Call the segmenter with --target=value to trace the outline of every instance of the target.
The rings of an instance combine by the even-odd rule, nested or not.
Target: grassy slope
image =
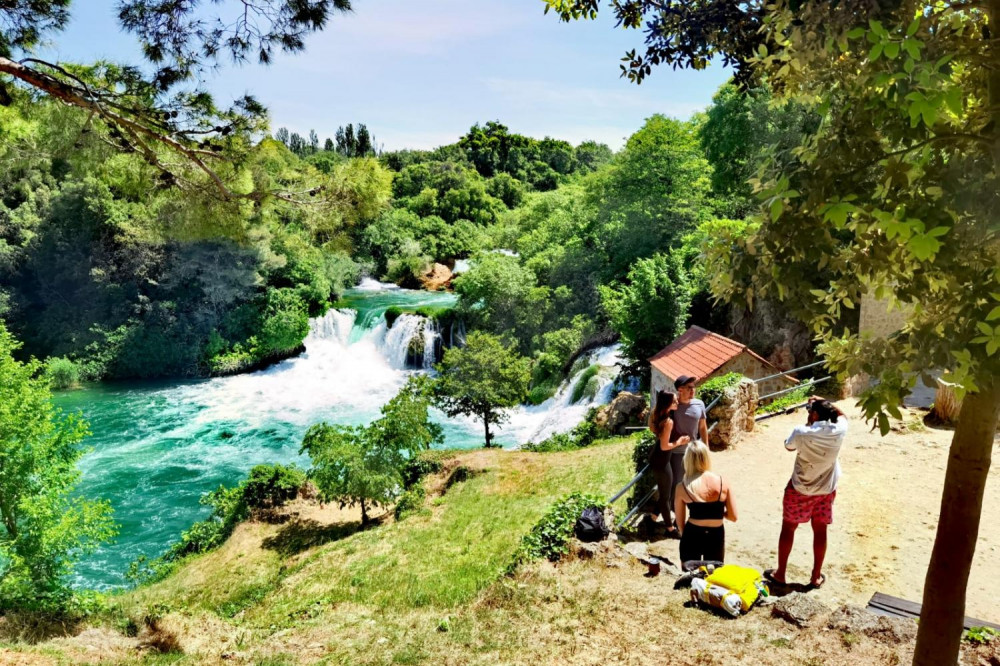
[[[629,477],[631,442],[617,441],[574,452],[547,454],[483,451],[448,454],[451,468],[459,464],[481,472],[435,496],[444,487],[443,474],[427,482],[431,493],[423,513],[362,532],[339,510],[301,504],[299,520],[279,525],[245,523],[220,550],[192,559],[165,581],[116,597],[119,613],[73,638],[51,640],[31,648],[19,643],[6,652],[0,643],[0,663],[294,664],[416,664],[697,663],[810,664],[905,663],[909,657],[905,648],[887,647],[868,638],[794,629],[759,610],[735,622],[684,606],[686,590],[674,591],[668,578],[644,579],[642,566],[623,554],[612,562],[572,562],[529,566],[513,579],[498,576],[522,537],[557,497],[577,489],[607,495]],[[159,618],[136,638],[127,639],[119,632],[128,617],[142,627],[150,617]],[[148,647],[152,643],[176,652],[161,655]]]

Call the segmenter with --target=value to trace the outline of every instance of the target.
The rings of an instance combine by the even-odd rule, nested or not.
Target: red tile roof
[[[733,358],[746,351],[767,366],[773,366],[745,345],[697,326],[693,326],[655,355],[649,359],[652,366],[672,379],[684,374],[690,375],[698,378],[699,382]]]

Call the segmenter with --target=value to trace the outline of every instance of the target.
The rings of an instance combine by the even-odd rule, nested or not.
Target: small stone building
[[[685,374],[696,377],[699,385],[711,378],[733,372],[737,372],[751,379],[760,379],[782,371],[743,344],[697,326],[693,326],[662,350],[649,359],[651,366],[651,391],[655,401],[656,392],[660,390],[675,392],[674,383],[677,377]],[[765,395],[791,386],[797,380],[784,376],[767,380],[758,385],[759,395]]]

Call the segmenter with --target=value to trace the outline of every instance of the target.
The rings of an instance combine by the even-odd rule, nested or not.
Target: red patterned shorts
[[[785,490],[783,502],[783,521],[789,523],[800,524],[809,522],[828,525],[833,523],[833,507],[836,491],[822,495],[806,495],[799,492],[789,483]]]

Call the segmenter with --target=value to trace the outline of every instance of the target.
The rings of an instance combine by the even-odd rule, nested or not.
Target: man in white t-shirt
[[[793,474],[785,490],[783,502],[783,521],[779,544],[777,569],[765,571],[765,577],[779,584],[786,584],[786,567],[794,542],[795,531],[799,524],[810,522],[814,533],[814,563],[810,583],[811,588],[820,588],[825,581],[822,568],[827,548],[827,528],[833,521],[833,505],[840,473],[838,457],[847,431],[847,418],[835,404],[815,396],[809,400],[807,425],[795,427],[785,443],[786,449],[797,452]]]

